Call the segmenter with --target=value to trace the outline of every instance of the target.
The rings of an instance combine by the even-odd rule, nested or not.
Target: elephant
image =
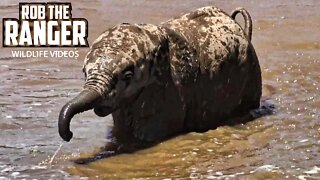
[[[158,25],[148,24],[136,24],[122,23],[111,28],[102,33],[93,43],[85,58],[83,69],[86,78],[83,90],[75,97],[64,105],[60,112],[58,124],[59,133],[63,140],[70,141],[73,135],[70,129],[70,123],[73,116],[79,113],[93,109],[96,115],[102,117],[112,114],[114,125],[111,133],[113,140],[111,145],[115,150],[124,149],[130,144],[136,147],[151,143],[159,142],[179,134],[189,132],[204,132],[222,125],[228,120],[248,114],[251,110],[259,107],[262,88],[261,71],[255,50],[251,42],[252,32],[252,20],[248,11],[243,8],[237,8],[229,15],[217,7],[210,6],[198,9],[177,18],[171,19]],[[244,27],[235,21],[236,14],[242,14],[244,21]]]

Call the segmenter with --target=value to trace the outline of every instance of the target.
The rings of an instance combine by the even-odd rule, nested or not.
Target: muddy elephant
[[[114,124],[112,134],[116,142],[123,145],[131,143],[157,142],[180,133],[195,131],[196,132],[203,132],[216,127],[222,124],[229,119],[246,114],[252,109],[259,107],[261,95],[261,72],[255,50],[251,43],[252,27],[252,21],[248,12],[242,8],[235,9],[230,16],[217,7],[203,7],[178,18],[172,19],[159,25],[145,24],[132,24],[124,23],[113,27],[101,34],[93,43],[85,59],[83,69],[86,79],[83,91],[73,99],[64,105],[60,112],[58,125],[60,137],[69,142],[73,135],[70,129],[70,121],[76,114],[93,109],[96,115],[103,117],[112,113]],[[240,13],[245,21],[243,29],[235,20],[235,16]]]

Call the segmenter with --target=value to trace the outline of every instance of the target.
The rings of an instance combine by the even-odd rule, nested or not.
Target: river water
[[[211,1],[174,0],[154,1],[139,0],[107,1],[97,0],[87,1],[81,0],[72,3],[73,17],[85,17],[89,23],[89,40],[90,44],[102,32],[115,24],[124,22],[137,23],[152,23],[156,24],[202,6],[215,5],[229,12],[239,6],[245,7],[251,14],[253,21],[253,42],[259,58],[262,69],[264,96],[261,110],[270,111],[266,115],[247,123],[233,126],[225,126],[203,133],[191,133],[171,139],[151,148],[130,154],[121,155],[101,160],[85,165],[76,165],[71,161],[78,158],[90,156],[104,146],[107,129],[112,125],[111,117],[99,118],[91,111],[75,116],[71,125],[75,136],[70,143],[63,143],[57,132],[57,119],[61,107],[81,90],[84,80],[81,68],[84,56],[89,48],[79,48],[80,58],[11,58],[11,48],[1,48],[0,55],[0,179],[34,179],[79,179],[94,178],[117,179],[245,179],[318,179],[320,175],[320,125],[319,121],[320,113],[320,1],[314,0],[299,1],[295,0],[244,1],[238,0],[225,1],[221,0]],[[0,1],[0,17],[18,17],[18,1]],[[62,50],[74,50],[66,48]]]

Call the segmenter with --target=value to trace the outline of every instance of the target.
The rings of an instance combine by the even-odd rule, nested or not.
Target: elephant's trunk
[[[96,91],[92,89],[86,88],[76,97],[63,106],[63,107],[60,112],[59,119],[58,123],[59,133],[62,139],[68,142],[70,141],[73,135],[73,134],[70,130],[70,122],[74,115],[94,108],[95,105],[102,99],[100,94]]]

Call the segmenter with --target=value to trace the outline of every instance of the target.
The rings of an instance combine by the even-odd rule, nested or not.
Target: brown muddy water
[[[256,119],[251,122],[234,126],[225,126],[203,133],[189,133],[164,142],[154,147],[131,154],[126,154],[102,160],[86,165],[75,165],[71,160],[87,156],[104,146],[107,129],[112,126],[111,117],[99,118],[89,111],[73,118],[72,127],[75,138],[69,143],[65,143],[59,148],[62,143],[57,131],[57,120],[60,107],[80,91],[84,82],[84,77],[81,71],[82,62],[87,48],[80,48],[80,57],[76,59],[42,58],[11,58],[11,48],[1,48],[0,61],[0,179],[84,179],[88,178],[121,179],[265,179],[320,179],[320,173],[320,81],[320,1],[314,0],[250,1],[232,0],[228,1],[218,0],[214,1],[204,0],[199,1],[185,0],[145,1],[147,0],[99,1],[95,0],[87,1],[72,1],[73,17],[83,17],[89,20],[89,42],[93,41],[100,33],[117,23],[125,22],[136,23],[152,23],[156,24],[202,6],[215,5],[229,12],[239,6],[247,7],[254,21],[253,43],[255,47],[262,67],[264,90],[264,104],[274,104],[275,108],[273,114]],[[18,17],[18,1],[0,1],[0,17]],[[50,161],[55,152],[58,152],[51,163]]]

